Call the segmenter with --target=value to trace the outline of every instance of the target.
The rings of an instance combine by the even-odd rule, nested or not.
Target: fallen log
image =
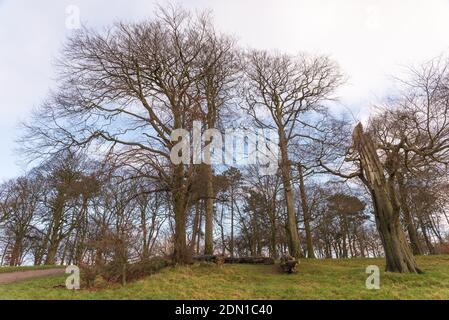
[[[232,264],[261,264],[270,265],[275,263],[274,259],[273,258],[265,257],[240,257],[236,258],[229,257],[225,258],[225,263]]]
[[[221,255],[204,255],[200,256],[196,256],[192,258],[196,262],[208,262],[220,264],[224,263],[229,264],[260,264],[271,265],[275,263],[274,258],[264,257],[225,257]]]
[[[199,256],[195,256],[193,257],[193,261],[198,262],[205,262],[216,263],[220,261],[219,256],[215,255],[203,255]]]

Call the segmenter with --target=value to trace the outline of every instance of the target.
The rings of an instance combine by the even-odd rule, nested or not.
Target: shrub
[[[80,266],[81,272],[81,282],[82,280],[81,286],[83,287],[90,288],[94,286],[95,280],[100,273],[101,273],[101,269],[99,266],[93,265],[82,265]]]
[[[81,267],[81,274],[84,287],[90,288],[94,287],[97,282],[105,283],[120,283],[125,284],[129,281],[134,281],[149,275],[153,274],[170,265],[170,263],[167,259],[160,257],[156,257],[131,264],[126,264],[115,262],[111,262],[102,266],[96,265],[89,266],[85,265]]]
[[[156,257],[149,259],[133,264],[129,265],[127,272],[127,281],[133,281],[144,277],[158,272],[162,269],[169,266],[170,262],[166,259],[161,257]]]
[[[438,254],[449,254],[449,243],[442,243],[444,244],[440,244],[436,246],[435,247],[435,253]]]

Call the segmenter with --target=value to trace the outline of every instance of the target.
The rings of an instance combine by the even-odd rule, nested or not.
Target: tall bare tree
[[[51,149],[100,146],[107,151],[120,163],[125,163],[139,174],[160,181],[172,195],[175,229],[174,261],[189,262],[190,254],[186,242],[186,217],[194,166],[181,163],[176,165],[170,161],[170,154],[176,142],[171,139],[172,132],[177,129],[192,130],[192,123],[201,113],[201,102],[215,103],[217,109],[221,104],[222,88],[218,85],[224,85],[223,75],[215,70],[211,76],[211,69],[216,68],[231,44],[218,42],[205,15],[194,16],[179,7],[168,6],[157,11],[155,19],[137,24],[116,24],[104,33],[98,33],[92,30],[84,29],[71,38],[65,47],[60,63],[60,88],[48,102],[41,107],[33,123],[28,126],[29,134],[25,139],[34,149],[47,152]],[[208,78],[213,83],[201,90]],[[209,107],[210,112],[216,113],[215,108]],[[210,118],[215,119],[213,113]]]
[[[248,80],[246,94],[246,99],[250,113],[259,127],[276,130],[279,138],[280,154],[280,169],[282,177],[287,211],[287,220],[290,255],[297,257],[303,256],[300,243],[292,184],[292,162],[290,158],[289,151],[291,144],[298,134],[296,130],[299,125],[308,123],[304,114],[323,110],[323,102],[329,99],[335,90],[341,83],[342,77],[337,66],[329,58],[321,56],[314,57],[305,55],[295,56],[283,55],[260,51],[254,51],[249,54],[246,63],[246,75]]]

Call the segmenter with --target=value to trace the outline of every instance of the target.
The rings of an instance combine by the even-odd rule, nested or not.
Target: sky
[[[241,46],[281,51],[293,54],[304,52],[328,55],[338,62],[347,79],[346,84],[338,91],[339,103],[334,107],[350,110],[356,119],[366,119],[372,105],[379,102],[394,91],[393,77],[402,74],[406,66],[416,65],[445,53],[449,54],[449,0],[376,0],[219,0],[186,0],[177,2],[186,8],[194,10],[211,9],[218,29],[236,37]],[[15,141],[20,135],[19,122],[26,120],[32,109],[40,105],[54,85],[55,71],[54,62],[65,40],[73,31],[73,17],[78,11],[81,22],[91,27],[100,28],[116,21],[136,21],[152,17],[156,3],[163,4],[167,1],[137,0],[42,0],[38,1],[20,0],[0,0],[0,181],[22,174],[26,168],[15,153]]]

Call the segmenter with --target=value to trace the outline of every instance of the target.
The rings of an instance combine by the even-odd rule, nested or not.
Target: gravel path
[[[5,284],[11,283],[19,281],[25,280],[42,277],[63,274],[65,273],[65,269],[49,269],[45,270],[38,270],[20,271],[8,273],[0,273],[0,285]]]

